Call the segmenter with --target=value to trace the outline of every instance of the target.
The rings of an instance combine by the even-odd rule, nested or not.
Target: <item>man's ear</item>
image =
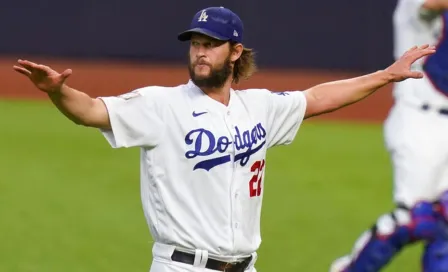
[[[242,44],[238,43],[239,44],[232,45],[230,58],[231,62],[234,62],[240,58],[242,54],[244,48]]]

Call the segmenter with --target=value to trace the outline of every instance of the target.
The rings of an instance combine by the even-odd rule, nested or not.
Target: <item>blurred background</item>
[[[21,58],[48,65],[59,71],[70,68],[74,71],[66,83],[93,96],[120,94],[146,85],[162,85],[173,86],[187,81],[186,56],[188,45],[177,41],[176,34],[187,28],[194,13],[207,6],[225,6],[239,14],[245,25],[245,46],[256,49],[260,73],[235,88],[258,87],[274,90],[301,90],[326,81],[348,78],[382,69],[392,63],[392,14],[396,0],[360,1],[347,0],[333,1],[276,1],[234,0],[96,1],[80,0],[73,2],[46,0],[42,1],[5,1],[0,4],[0,116],[2,150],[0,154],[0,272],[49,271],[149,271],[152,241],[141,209],[139,188],[138,149],[112,150],[98,131],[74,125],[62,116],[43,94],[35,89],[27,79],[11,70],[17,59]],[[383,143],[382,124],[392,104],[391,86],[387,86],[365,100],[342,110],[305,121],[292,146],[275,148],[268,154],[262,227],[263,240],[257,265],[258,271],[327,271],[332,260],[349,252],[359,234],[372,225],[378,216],[392,208],[390,162]],[[420,246],[416,245],[403,251],[385,271],[418,271]]]

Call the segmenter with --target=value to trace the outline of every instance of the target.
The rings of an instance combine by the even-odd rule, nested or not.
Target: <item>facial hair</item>
[[[232,68],[230,58],[230,54],[224,62],[220,67],[211,67],[209,75],[206,77],[198,77],[195,73],[195,68],[198,62],[192,63],[188,65],[190,77],[193,83],[197,86],[203,88],[219,88],[223,87],[225,83],[228,79],[232,72]]]

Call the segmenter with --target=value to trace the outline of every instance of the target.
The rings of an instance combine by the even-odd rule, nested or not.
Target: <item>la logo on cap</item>
[[[198,22],[207,22],[207,20],[208,16],[205,10],[202,10],[201,14],[198,20]]]

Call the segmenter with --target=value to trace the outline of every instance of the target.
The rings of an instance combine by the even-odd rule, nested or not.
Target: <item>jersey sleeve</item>
[[[301,91],[273,92],[267,91],[268,101],[268,125],[269,129],[267,141],[268,141],[268,148],[273,146],[290,144],[294,139],[304,118],[307,104],[305,94]]]
[[[111,125],[111,130],[99,129],[108,142],[113,148],[130,147],[156,147],[165,130],[161,110],[163,106],[163,98],[157,89],[152,89],[148,87],[139,89],[117,96],[99,97],[105,104],[108,112]]]

